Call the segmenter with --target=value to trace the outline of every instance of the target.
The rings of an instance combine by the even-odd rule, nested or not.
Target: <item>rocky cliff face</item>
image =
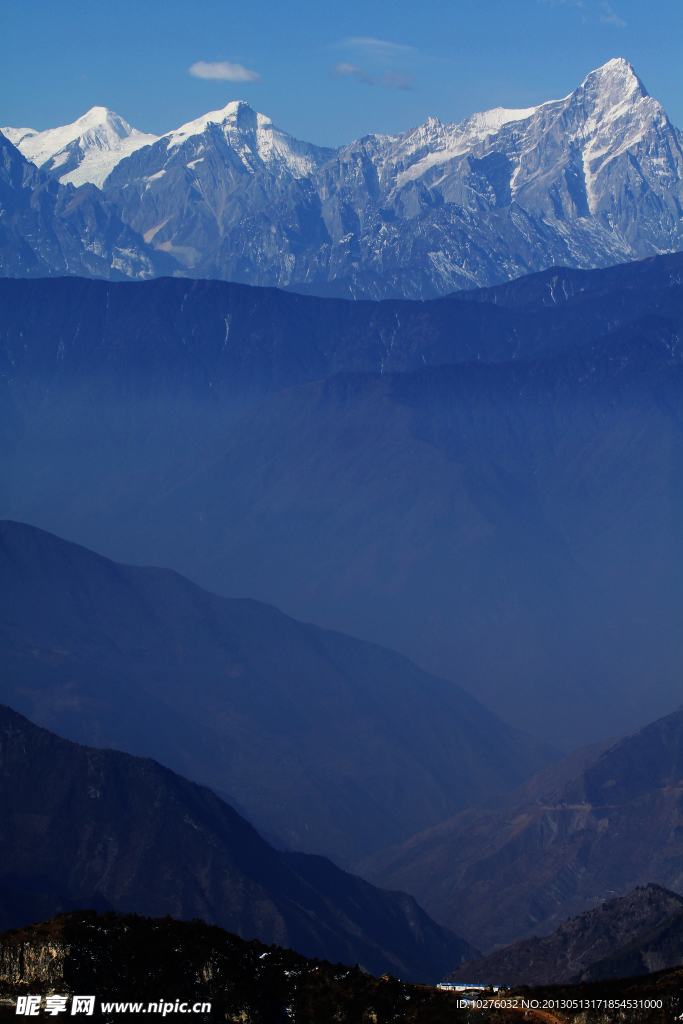
[[[164,271],[164,254],[155,252],[121,220],[118,211],[92,183],[76,189],[72,184],[63,185],[28,161],[4,135],[0,134],[0,277],[38,277],[72,275],[120,280],[152,277]]]
[[[36,992],[62,990],[64,981],[64,964],[70,952],[70,945],[62,940],[61,935],[55,930],[50,930],[48,926],[42,930],[39,942],[34,935],[29,937],[20,933],[8,941],[0,942],[0,986],[7,989]]]

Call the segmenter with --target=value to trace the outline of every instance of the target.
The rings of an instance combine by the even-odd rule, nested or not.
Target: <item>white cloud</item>
[[[189,73],[196,77],[204,79],[222,80],[234,82],[248,82],[259,81],[262,77],[256,72],[246,68],[241,64],[224,61],[209,63],[200,60],[189,68]]]

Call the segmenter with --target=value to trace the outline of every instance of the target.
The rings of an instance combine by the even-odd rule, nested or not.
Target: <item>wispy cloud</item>
[[[626,23],[612,8],[610,4],[607,0],[602,0],[604,1],[600,4],[602,11],[600,15],[600,21],[603,23],[613,25],[622,28],[626,27]]]
[[[404,90],[411,90],[414,85],[414,77],[403,71],[392,69],[385,70],[381,77],[375,77],[363,69],[350,63],[342,62],[330,70],[330,76],[334,78],[348,78],[352,77],[367,85],[377,85],[387,88],[392,88]]]
[[[412,90],[414,86],[414,76],[404,71],[393,69],[388,69],[383,73],[379,84],[386,88],[393,88],[403,90]]]
[[[350,63],[343,62],[338,64],[330,70],[330,77],[337,78],[354,77],[365,84],[372,85],[376,84],[376,79],[361,68]]]
[[[369,37],[346,37],[341,45],[362,50],[377,61],[385,63],[414,52],[414,47]]]
[[[403,69],[388,65],[406,62],[411,63],[417,52],[414,47],[372,37],[355,37],[347,37],[334,46],[338,49],[355,50],[363,55],[364,61],[379,66],[374,74],[355,63],[347,61],[338,64],[329,72],[332,78],[354,78],[366,85],[374,85],[392,89],[413,90],[415,77]],[[379,73],[383,64],[385,68]]]
[[[551,7],[568,6],[580,8],[584,11],[583,19],[584,23],[589,24],[597,18],[601,23],[622,28],[626,27],[626,21],[615,12],[608,0],[601,0],[597,3],[588,3],[584,0],[538,0],[538,2]]]
[[[189,68],[189,73],[197,78],[229,81],[234,82],[250,82],[259,81],[262,77],[256,72],[246,68],[241,64],[224,61],[209,63],[200,60]]]

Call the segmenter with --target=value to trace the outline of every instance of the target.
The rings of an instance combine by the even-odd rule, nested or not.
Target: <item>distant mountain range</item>
[[[362,966],[373,974],[391,971],[407,980],[436,982],[452,965],[477,953],[467,944],[433,922],[407,894],[382,892],[356,876],[347,874],[322,857],[275,851],[237,812],[205,788],[193,784],[151,760],[77,745],[35,726],[9,708],[0,706],[0,804],[3,826],[0,842],[0,929],[25,925],[78,904],[154,916],[201,920],[221,926],[245,938],[292,947],[304,955]]]
[[[507,791],[558,757],[554,750],[507,726],[454,683],[428,675],[400,655],[365,642],[296,621],[257,601],[217,598],[169,570],[121,566],[49,534],[18,523],[1,522],[0,533],[0,700],[72,740],[150,757],[219,793],[281,846],[332,856],[344,865],[399,841],[493,794]]]
[[[510,949],[496,964],[515,977],[534,960],[529,982],[565,981],[577,973],[584,979],[618,976],[616,962],[601,975],[583,975],[593,961],[576,958],[576,969],[560,963],[560,946],[567,950],[587,923],[599,929],[600,917],[579,918],[565,927],[566,919],[612,897],[626,894],[651,882],[683,894],[683,711],[678,711],[615,743],[568,782],[553,787],[552,780],[563,766],[553,766],[544,785],[542,775],[514,795],[474,808],[363,865],[362,873],[376,884],[409,890],[434,917],[485,950],[524,938],[527,944]],[[624,974],[668,966],[661,957],[681,954],[683,935],[678,897],[666,896],[679,931],[658,938],[649,932],[665,918],[654,893],[653,915],[643,909],[642,928],[635,916],[629,939],[628,918],[595,960],[611,956],[634,940],[645,943],[625,951],[632,959]],[[544,936],[560,927],[560,931],[539,943],[532,936]],[[617,918],[630,903],[613,908]]]
[[[169,566],[224,597],[254,597],[298,618],[396,649],[429,671],[457,683],[514,727],[569,749],[638,728],[679,705],[683,649],[678,618],[683,596],[683,450],[681,393],[683,318],[683,255],[674,254],[598,271],[552,270],[496,287],[425,302],[348,302],[213,281],[160,280],[136,284],[78,280],[0,281],[0,517],[29,522],[122,562]]]
[[[38,133],[30,128],[4,128],[3,148],[0,271],[4,276],[40,276],[68,273],[102,277],[143,279],[164,273],[201,278],[213,278],[356,298],[429,298],[459,289],[493,284],[555,265],[597,267],[680,249],[683,202],[683,154],[680,134],[625,60],[615,59],[593,72],[570,96],[521,111],[497,108],[447,126],[433,119],[398,136],[370,135],[334,150],[295,140],[243,102],[232,102],[158,138],[140,133],[107,108],[94,108],[73,124]],[[76,213],[85,205],[93,209],[86,221]]]

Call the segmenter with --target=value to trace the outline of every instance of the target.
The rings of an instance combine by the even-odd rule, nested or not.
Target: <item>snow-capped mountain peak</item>
[[[29,161],[48,170],[64,169],[59,179],[63,183],[70,182],[77,186],[89,181],[100,187],[114,166],[123,158],[136,150],[157,140],[156,136],[142,133],[133,128],[117,114],[105,107],[95,106],[71,124],[40,132],[35,132],[29,129],[3,129],[3,133],[23,154]]]
[[[524,120],[530,117],[535,113],[536,107],[517,109],[512,109],[497,107],[490,110],[472,115],[466,123],[470,126],[471,130],[478,132],[485,131],[485,132],[494,131],[511,122]]]
[[[632,102],[639,98],[644,98],[648,96],[647,91],[630,63],[623,58],[614,58],[588,75],[580,87],[586,94],[594,98],[595,102],[606,107],[617,105],[623,102]]]
[[[94,108],[72,125],[39,134],[29,129],[5,129],[23,152],[63,180],[103,182],[106,199],[130,228],[165,259],[169,271],[280,286],[339,287],[341,295],[427,297],[465,286],[481,285],[552,265],[598,266],[683,247],[683,137],[625,59],[617,58],[590,73],[571,94],[523,109],[497,107],[445,125],[435,117],[399,135],[369,134],[338,149],[324,149],[293,138],[241,100],[187,122],[159,139],[139,134],[107,108]]]
[[[30,136],[34,136],[38,134],[36,130],[24,127],[18,129],[7,126],[9,127],[0,128],[0,132],[16,147],[18,147],[20,142],[24,139]]]
[[[497,107],[487,111],[475,113],[462,123],[443,125],[437,118],[429,118],[425,124],[397,139],[391,161],[402,167],[397,176],[397,184],[400,188],[409,181],[417,179],[435,166],[444,164],[471,151],[474,146],[495,135],[506,125],[527,120],[533,116],[537,107],[517,109]]]
[[[169,150],[181,144],[187,139],[204,133],[211,124],[222,125],[236,122],[240,107],[251,109],[245,101],[232,101],[223,108],[209,112],[187,123],[172,131],[165,134],[162,138],[168,141],[167,146]]]
[[[285,168],[296,177],[300,178],[312,173],[318,168],[323,160],[329,157],[331,151],[300,141],[275,126],[270,118],[256,111],[246,101],[233,101],[220,110],[210,112],[163,136],[169,152],[203,135],[213,125],[219,127],[233,152],[239,156],[246,167],[253,169],[253,160],[260,161],[267,166]]]

